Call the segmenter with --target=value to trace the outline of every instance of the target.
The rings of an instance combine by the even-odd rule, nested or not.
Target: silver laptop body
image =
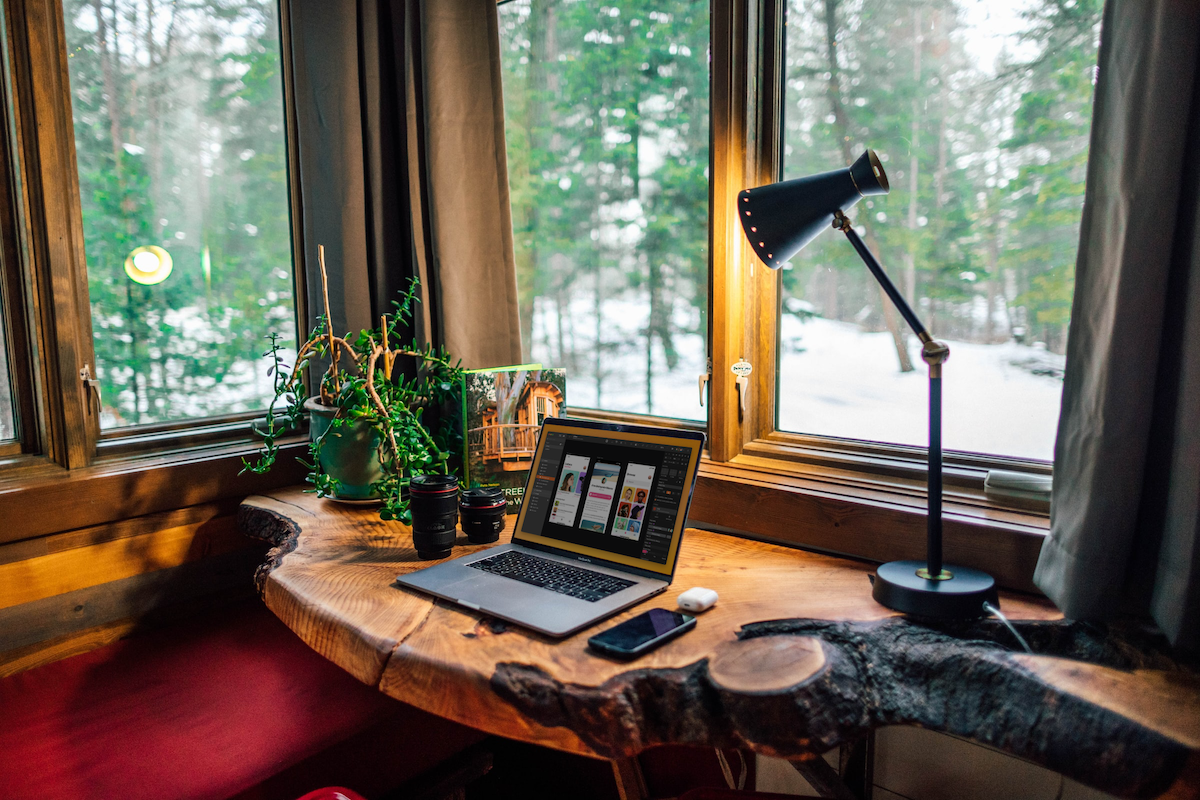
[[[674,572],[705,435],[698,432],[549,418],[543,424],[511,543],[444,562],[397,578],[397,583],[555,637],[563,637],[668,589]],[[503,555],[512,551],[566,566],[593,571],[632,584],[596,600],[583,599],[479,568],[514,557]]]

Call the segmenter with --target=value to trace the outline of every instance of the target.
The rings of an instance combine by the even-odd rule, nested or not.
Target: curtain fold
[[[370,301],[365,205],[366,197],[361,106],[358,89],[359,75],[358,40],[355,0],[299,0],[288,4],[294,86],[299,178],[302,209],[305,272],[309,331],[323,311],[321,278],[317,258],[317,245],[323,245],[330,270],[329,298],[334,329],[341,332],[366,328],[374,316]]]
[[[1200,252],[1196,239],[1200,172],[1195,145],[1200,139],[1200,5],[1184,0],[1108,0],[1103,20],[1087,182],[1061,413],[1056,448],[1051,527],[1034,580],[1069,618],[1108,619],[1119,613],[1149,613],[1177,647],[1197,650],[1200,587]]]
[[[418,340],[443,346],[469,369],[519,363],[521,352],[506,155],[497,11],[494,0],[292,0],[290,13],[310,319],[321,313],[321,286],[315,245],[324,243],[330,275],[331,314],[337,330],[355,330],[375,324],[412,277],[420,278],[422,303],[417,307],[412,332]]]

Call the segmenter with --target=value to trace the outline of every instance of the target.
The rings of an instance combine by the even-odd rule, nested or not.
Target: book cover
[[[558,417],[565,414],[565,369],[544,369],[539,363],[511,367],[468,371],[463,376],[464,483],[466,487],[500,487],[508,500],[508,513],[519,511],[529,471],[536,449],[541,423],[546,417]]]

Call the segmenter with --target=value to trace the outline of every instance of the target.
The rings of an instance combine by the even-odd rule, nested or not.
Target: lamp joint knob
[[[923,342],[922,353],[922,359],[931,366],[936,366],[942,364],[948,359],[950,352],[949,346],[944,342],[932,339]]]

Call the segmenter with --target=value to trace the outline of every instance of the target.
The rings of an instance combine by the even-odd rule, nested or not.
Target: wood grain
[[[138,621],[130,619],[123,619],[57,637],[51,640],[4,653],[0,657],[0,678],[15,674],[100,648],[122,639],[138,628]]]
[[[722,643],[715,648],[708,665],[709,679],[720,689],[739,694],[766,693],[774,694],[797,686],[819,674],[825,666],[825,655],[818,638],[798,636],[776,636]]]
[[[1036,674],[1044,682],[1072,695],[1133,720],[1194,750],[1200,750],[1200,676],[1184,671],[1146,670],[1123,671],[1103,666],[1064,659],[1016,655],[1015,659]]]
[[[800,759],[865,735],[883,724],[914,724],[967,737],[1021,756],[1109,792],[1151,797],[1169,787],[1196,746],[1185,719],[1199,694],[1160,642],[1134,630],[1107,629],[1067,622],[1045,600],[1002,593],[1002,605],[1039,656],[1017,658],[1011,634],[994,620],[932,626],[901,618],[871,601],[868,565],[714,533],[689,530],[684,539],[675,583],[652,604],[671,608],[678,593],[697,584],[717,589],[722,600],[700,618],[696,630],[628,665],[588,654],[587,636],[644,610],[644,604],[564,640],[553,640],[394,586],[394,576],[427,565],[416,559],[407,527],[378,521],[371,509],[348,508],[292,490],[246,500],[239,514],[244,527],[278,547],[262,587],[267,605],[316,650],[391,696],[487,732],[584,754],[620,759],[665,742],[750,749]],[[1064,659],[1098,665],[1107,684],[1051,667]],[[1101,702],[1084,690],[1084,684],[1100,686]],[[1155,696],[1162,714],[1142,712]],[[1121,687],[1121,703],[1112,699],[1114,685]]]

